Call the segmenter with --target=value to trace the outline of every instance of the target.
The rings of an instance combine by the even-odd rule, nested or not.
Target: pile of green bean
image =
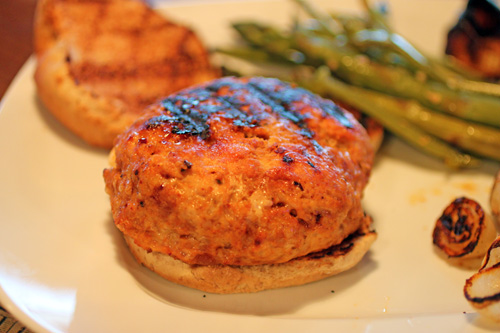
[[[290,76],[285,78],[323,96],[346,103],[377,120],[390,132],[423,151],[439,158],[452,168],[476,167],[482,157],[500,162],[500,85],[480,80],[477,75],[461,68],[448,59],[439,61],[424,54],[389,27],[384,11],[370,6],[366,0],[361,0],[364,11],[359,15],[324,13],[314,8],[304,0],[293,0],[311,16],[306,20],[295,20],[291,28],[285,31],[269,25],[252,22],[237,22],[232,25],[244,41],[243,45],[217,50],[223,53],[255,62],[279,64],[287,66]]]

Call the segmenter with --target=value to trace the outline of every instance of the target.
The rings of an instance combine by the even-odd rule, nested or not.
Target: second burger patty
[[[113,153],[114,166],[104,171],[107,192],[110,196],[113,216],[116,226],[145,250],[162,252],[189,264],[257,265],[284,262],[338,244],[361,226],[364,214],[361,204],[362,192],[368,181],[373,159],[373,151],[364,128],[347,112],[329,100],[323,99],[303,89],[269,78],[239,78],[227,77],[177,93],[150,107],[142,118],[118,138]]]

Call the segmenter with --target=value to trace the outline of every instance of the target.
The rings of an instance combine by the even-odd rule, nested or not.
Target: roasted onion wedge
[[[446,46],[445,53],[454,57],[460,63],[468,68],[481,73],[484,77],[492,79],[500,79],[500,61],[498,55],[500,51],[500,10],[497,5],[498,1],[480,0],[469,0],[465,10],[460,16],[457,22],[449,31],[446,38]]]
[[[496,175],[492,189],[490,195],[490,205],[492,213],[496,220],[496,223],[500,223],[500,171],[498,171]]]
[[[477,273],[467,279],[464,288],[464,294],[469,303],[481,314],[500,323],[500,237],[497,237],[495,241],[491,244],[483,261],[483,264]]]
[[[433,244],[437,247],[438,253],[442,255],[452,264],[466,268],[478,268],[488,248],[496,236],[496,228],[491,218],[476,201],[465,197],[461,197],[456,199],[449,205],[445,209],[437,221],[433,233]]]
[[[500,262],[500,236],[498,236],[490,246],[483,260],[483,262],[479,270],[480,271],[484,270],[499,264]],[[500,280],[499,278],[499,282],[500,284]]]

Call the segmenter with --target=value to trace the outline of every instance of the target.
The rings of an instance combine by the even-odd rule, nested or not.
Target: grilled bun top
[[[126,129],[148,105],[172,93],[191,85],[207,81],[220,76],[219,70],[211,65],[208,51],[193,30],[160,14],[139,0],[39,0],[35,16],[34,43],[37,59],[37,68],[35,76],[39,95],[49,110],[71,130],[93,145],[111,148],[116,135]]]
[[[255,265],[284,262],[338,244],[361,227],[365,218],[361,204],[362,192],[368,180],[373,160],[373,150],[365,130],[350,114],[338,106],[307,91],[270,78],[239,78],[227,77],[179,92],[148,108],[143,116],[125,132],[120,135],[110,157],[112,167],[103,171],[115,223],[120,230],[142,248],[167,254],[189,264]]]

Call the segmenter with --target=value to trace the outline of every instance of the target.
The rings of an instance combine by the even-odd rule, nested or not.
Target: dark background
[[[19,70],[32,53],[33,49],[32,45],[33,17],[36,4],[36,0],[1,0],[0,3],[0,100],[4,95],[6,90]]]

